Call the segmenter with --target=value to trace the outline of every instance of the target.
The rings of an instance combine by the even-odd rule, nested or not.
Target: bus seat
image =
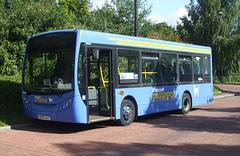
[[[179,69],[180,75],[184,75],[185,73],[184,74],[184,70],[181,63],[180,65],[179,63]]]
[[[192,70],[191,68],[191,64],[189,63],[185,63],[187,64],[184,64],[183,68],[184,66],[184,72],[187,74],[191,74]]]
[[[88,89],[88,93],[89,105],[93,106],[97,106],[98,104],[98,100],[97,91],[95,86],[89,86]]]
[[[194,63],[194,74],[200,74],[200,69],[199,65],[195,62]]]
[[[153,79],[150,77],[145,78],[147,79],[143,79],[144,84],[145,83],[149,83],[152,84],[153,83]]]

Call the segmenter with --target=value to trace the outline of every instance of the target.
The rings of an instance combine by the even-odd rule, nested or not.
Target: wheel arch
[[[190,96],[191,100],[191,104],[190,111],[192,110],[193,105],[193,101],[191,92],[189,90],[185,90],[182,94],[182,97],[184,93],[186,93]],[[182,103],[182,98],[181,101]],[[182,107],[182,104],[181,105]]]
[[[138,118],[138,106],[135,98],[129,95],[127,96],[122,100],[126,99],[131,101],[132,102],[133,102],[135,109],[135,120],[139,119]]]
[[[191,99],[191,108],[192,110],[193,102],[192,104],[193,100],[192,102],[192,96],[190,91],[189,90],[185,90],[182,95],[185,93],[189,94],[189,95]],[[182,101],[182,100],[181,99],[181,101]]]

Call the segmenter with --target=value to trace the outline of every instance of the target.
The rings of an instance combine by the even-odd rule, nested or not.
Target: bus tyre
[[[188,93],[184,93],[182,97],[182,108],[180,110],[181,115],[182,114],[186,114],[191,110],[192,104],[191,98],[189,94]]]
[[[135,107],[132,101],[125,99],[122,101],[120,113],[121,116],[119,121],[118,121],[120,125],[125,126],[130,125],[133,121],[135,118]]]

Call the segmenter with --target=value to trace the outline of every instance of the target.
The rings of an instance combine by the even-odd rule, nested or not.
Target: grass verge
[[[214,95],[218,95],[223,93],[226,92],[222,90],[214,85],[213,86],[213,93]]]
[[[18,124],[29,122],[32,120],[26,118],[24,114],[21,97],[21,75],[11,76],[0,75],[0,100],[0,126],[2,126]]]

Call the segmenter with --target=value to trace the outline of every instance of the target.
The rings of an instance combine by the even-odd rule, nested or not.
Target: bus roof
[[[175,42],[160,40],[144,38],[140,37],[130,36],[115,34],[99,32],[84,30],[79,29],[77,30],[59,30],[55,31],[47,32],[46,33],[60,32],[64,32],[77,31],[80,35],[80,40],[81,42],[107,45],[112,45],[130,47],[153,49],[171,51],[187,52],[196,53],[207,54],[211,54],[211,48],[206,46],[202,46]],[[44,34],[46,34],[45,33],[41,33]]]

